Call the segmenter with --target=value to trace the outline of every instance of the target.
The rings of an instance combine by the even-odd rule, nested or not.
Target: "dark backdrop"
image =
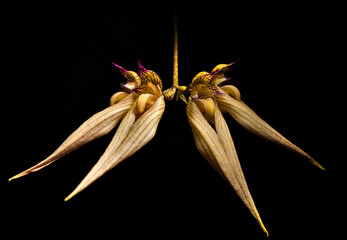
[[[141,150],[109,172],[67,203],[62,201],[78,184],[96,162],[108,145],[114,132],[79,149],[37,173],[13,181],[7,185],[7,194],[9,215],[7,224],[15,227],[14,235],[23,233],[42,237],[40,230],[47,228],[50,234],[58,234],[65,237],[71,234],[99,233],[119,239],[123,235],[158,236],[166,240],[170,235],[199,237],[214,234],[232,239],[265,239],[265,235],[232,188],[221,179],[197,151],[185,112],[184,102],[168,102],[155,138]],[[11,8],[10,49],[11,55],[10,64],[15,67],[10,79],[13,84],[11,101],[10,124],[3,129],[10,139],[4,145],[8,178],[42,160],[55,150],[80,124],[95,113],[107,107],[110,97],[125,79],[111,63],[114,62],[130,70],[136,70],[139,59],[147,69],[155,70],[162,78],[164,89],[169,88],[172,80],[173,26],[173,5],[142,1],[142,3],[90,4],[71,5],[58,4],[22,5]],[[215,1],[198,5],[177,5],[177,13],[179,34],[179,77],[181,85],[187,85],[199,71],[211,71],[215,65],[239,60],[230,73],[233,82],[240,90],[244,101],[272,126],[327,168],[330,156],[326,145],[330,138],[330,130],[321,111],[329,105],[322,100],[329,92],[326,82],[329,71],[325,68],[331,45],[329,38],[330,31],[324,6],[311,6],[293,5],[241,7]],[[305,159],[249,133],[226,115],[229,125],[250,190],[265,225],[269,231],[271,239],[281,239],[285,236],[320,236],[328,232],[328,221],[325,216],[328,212],[328,174],[308,163]]]

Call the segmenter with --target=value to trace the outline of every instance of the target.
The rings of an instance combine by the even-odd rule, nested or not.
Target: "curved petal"
[[[195,143],[200,153],[209,163],[218,173],[221,177],[222,177],[227,181],[228,181],[225,176],[210,148],[209,149],[209,145],[205,138],[203,138],[198,129],[192,124],[191,125],[191,126]]]
[[[277,143],[277,144],[286,148],[303,156],[307,159],[313,164],[323,170],[326,170],[309,155],[284,137],[263,120],[251,109],[247,105],[241,101],[238,101],[231,97],[227,94],[220,88],[217,89],[222,93],[220,94],[216,94],[216,99],[220,108],[228,112],[238,123],[251,132],[263,138],[271,141]]]
[[[245,178],[243,177],[242,170],[238,161],[237,155],[231,139],[230,133],[228,134],[229,130],[219,110],[216,107],[215,121],[217,132],[216,132],[203,116],[195,102],[190,98],[187,105],[187,111],[188,119],[193,131],[195,141],[198,149],[202,154],[210,163],[232,186],[238,195],[250,211],[266,234],[268,234],[266,229],[263,224],[247,186]],[[230,140],[232,142],[225,142]]]
[[[251,210],[251,212],[254,216],[265,233],[268,235],[268,233],[262,221],[253,201],[252,197],[248,188],[247,183],[242,170],[236,150],[227,124],[223,117],[221,112],[218,107],[215,107],[215,123],[216,131],[227,155],[231,166],[237,179],[237,180],[241,187],[243,192],[250,204],[254,206],[254,210]]]
[[[161,96],[140,118],[135,121],[136,115],[136,104],[134,104],[132,108],[124,118],[119,127],[114,137],[106,150],[97,163],[77,187],[65,200],[65,202],[80,192],[105,173],[117,165],[123,160],[129,157],[145,145],[154,137],[156,130],[165,108],[164,96]]]
[[[58,149],[47,158],[36,165],[20,173],[9,179],[10,180],[24,176],[30,173],[35,172],[43,168],[57,160],[65,155],[89,142],[95,139],[105,135],[111,131],[116,125],[119,121],[129,110],[133,104],[135,100],[134,96],[131,94],[120,101],[116,104],[107,108],[101,112],[97,113],[91,117],[86,121],[64,141]]]

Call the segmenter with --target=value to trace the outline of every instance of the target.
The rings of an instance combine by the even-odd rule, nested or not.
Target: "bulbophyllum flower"
[[[84,189],[123,160],[129,157],[145,145],[154,137],[156,130],[165,108],[164,98],[162,94],[162,83],[160,78],[155,72],[145,69],[139,62],[139,74],[133,71],[129,71],[118,65],[114,64],[121,72],[126,77],[127,81],[123,86],[123,91],[118,92],[113,95],[110,100],[110,106],[104,110],[95,114],[86,121],[64,141],[58,149],[43,161],[9,179],[9,181],[37,171],[52,163],[65,155],[91,141],[107,134],[120,122],[118,129],[106,150],[97,163],[77,187],[65,200],[66,201]]]
[[[9,179],[9,181],[39,170],[54,162],[63,156],[87,143],[108,133],[119,123],[119,127],[107,149],[96,164],[77,187],[65,200],[70,199],[119,163],[133,154],[150,141],[154,136],[165,108],[164,98],[169,101],[173,99],[175,95],[187,104],[187,114],[197,148],[203,156],[221,176],[231,185],[257,221],[264,232],[268,235],[248,188],[228,126],[221,113],[228,112],[240,125],[259,136],[275,143],[301,155],[321,169],[326,170],[310,156],[284,137],[263,120],[242,101],[239,90],[234,85],[225,85],[228,79],[225,74],[234,64],[219,64],[210,72],[201,72],[196,75],[188,87],[179,85],[178,72],[178,48],[177,23],[175,17],[174,34],[174,49],[173,80],[171,88],[162,92],[162,81],[155,72],[146,69],[139,63],[139,73],[127,70],[118,65],[114,64],[126,78],[127,82],[122,85],[123,90],[114,94],[110,100],[110,107],[94,115],[85,122],[63,142],[61,146],[45,160]]]
[[[231,68],[232,64],[219,64],[213,69],[211,73],[205,72],[201,72],[196,75],[186,90],[189,96],[187,107],[187,112],[189,123],[192,129],[196,145],[199,151],[203,156],[222,177],[231,185],[267,235],[269,235],[261,219],[248,188],[236,151],[235,147],[226,122],[222,116],[222,112],[227,112],[241,125],[248,130],[262,137],[299,154],[303,156],[319,168],[324,170],[324,168],[305,152],[290,142],[263,120],[253,111],[247,105],[241,101],[241,96],[239,90],[233,85],[218,86],[227,81],[229,79],[224,76],[225,72]]]

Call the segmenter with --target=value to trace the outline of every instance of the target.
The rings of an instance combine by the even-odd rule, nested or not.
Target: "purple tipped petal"
[[[218,65],[212,70],[211,75],[213,76],[221,74],[223,74],[228,71],[232,68],[234,64],[238,63],[240,59],[237,60],[229,64],[220,64]]]
[[[213,71],[210,73],[208,74],[213,77],[211,78],[214,78],[217,74],[218,76],[218,74],[220,70],[219,69],[214,71]]]
[[[114,63],[111,63],[114,65],[118,68],[123,75],[124,77],[125,75],[125,73],[129,70],[127,70],[120,66]]]
[[[149,71],[142,65],[141,61],[138,61],[138,65],[140,69],[139,72],[140,77],[141,77],[143,73]]]

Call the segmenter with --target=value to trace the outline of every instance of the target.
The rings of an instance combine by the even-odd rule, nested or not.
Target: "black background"
[[[214,234],[214,240],[222,236],[232,239],[266,239],[265,235],[232,188],[221,179],[197,151],[185,112],[184,102],[166,102],[166,109],[155,137],[149,144],[102,177],[81,193],[66,203],[62,200],[74,189],[100,157],[110,141],[114,132],[77,150],[37,173],[13,181],[7,185],[8,225],[22,230],[13,231],[14,236],[25,233],[42,236],[41,230],[46,228],[52,233],[62,236],[97,233],[119,239],[123,236],[158,236],[165,239],[172,235],[198,237]],[[23,5],[12,8],[9,49],[12,57],[9,62],[15,68],[9,80],[14,84],[10,91],[14,90],[11,99],[10,123],[4,130],[9,139],[4,145],[8,178],[42,160],[55,150],[77,127],[93,114],[107,107],[110,97],[125,79],[111,63],[115,62],[128,70],[137,70],[137,61],[160,75],[165,89],[170,87],[172,79],[173,27],[173,6],[166,3],[143,2],[139,3],[93,4],[68,5],[58,4]],[[232,83],[238,87],[245,102],[267,122],[329,169],[330,151],[327,145],[332,139],[331,130],[323,111],[330,104],[325,100],[330,95],[328,80],[331,73],[326,64],[333,44],[330,38],[332,31],[325,6],[279,5],[241,7],[217,2],[195,5],[177,5],[179,37],[179,77],[181,85],[187,85],[199,71],[211,71],[215,65],[239,60],[230,73]],[[263,221],[270,234],[270,239],[281,239],[298,236],[309,237],[321,236],[328,233],[328,172],[321,171],[299,156],[255,136],[243,129],[230,116],[226,116],[250,190]]]

